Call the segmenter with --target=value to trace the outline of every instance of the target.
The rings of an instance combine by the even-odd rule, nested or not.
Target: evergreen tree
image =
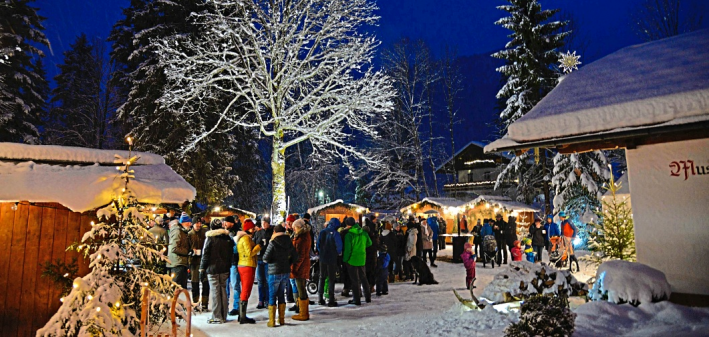
[[[39,142],[37,126],[46,107],[46,81],[40,60],[44,55],[38,46],[43,45],[48,47],[49,43],[44,34],[42,23],[46,19],[37,14],[38,9],[31,6],[32,0],[18,0],[14,1],[3,1],[0,5],[0,60],[0,108],[0,141],[35,143]]]
[[[620,197],[616,195],[617,191],[621,188],[621,184],[615,182],[611,173],[610,182],[606,189],[612,193],[608,201],[604,200],[602,210],[596,212],[598,219],[597,223],[591,224],[591,228],[588,232],[588,247],[595,253],[583,258],[599,265],[604,261],[612,259],[635,261],[636,252],[635,249],[634,226],[631,208],[626,197]]]
[[[558,212],[563,210],[569,213],[581,216],[596,209],[600,206],[600,199],[604,193],[601,186],[607,182],[610,175],[607,158],[603,151],[595,151],[591,152],[579,153],[565,155],[559,153],[554,158],[554,163],[552,183],[555,189],[555,196],[553,200],[554,209]]]
[[[105,51],[104,42],[99,39],[90,40],[82,33],[64,54],[64,64],[59,65],[60,72],[55,78],[57,85],[52,91],[51,105],[44,137],[45,143],[96,148],[106,148],[111,146],[117,135],[115,133],[115,110],[118,105],[115,84],[109,81],[113,69],[112,65],[105,57]]]
[[[130,134],[135,136],[140,150],[156,153],[164,156],[167,163],[197,189],[197,202],[217,204],[232,193],[232,189],[238,180],[239,173],[231,169],[235,160],[252,161],[255,150],[243,151],[237,150],[237,144],[244,146],[254,146],[247,133],[229,130],[213,132],[198,145],[186,152],[181,151],[186,144],[188,135],[206,132],[215,123],[216,119],[194,114],[178,114],[175,110],[164,107],[158,101],[168,85],[163,66],[159,64],[154,42],[165,40],[171,36],[196,34],[199,30],[190,18],[191,13],[207,10],[202,1],[192,0],[164,1],[153,0],[132,0],[130,6],[123,11],[125,18],[116,23],[109,38],[113,43],[112,60],[119,65],[114,81],[121,87],[125,100],[118,110],[118,116],[129,126]],[[239,180],[244,184],[252,184],[255,180]]]
[[[535,0],[508,0],[510,4],[496,7],[510,14],[494,23],[512,31],[508,36],[511,40],[506,44],[505,49],[493,54],[494,57],[506,60],[506,64],[497,69],[507,81],[497,94],[497,98],[506,100],[500,116],[502,132],[512,123],[527,113],[547,94],[556,86],[559,75],[553,66],[558,58],[557,49],[563,45],[565,37],[570,33],[560,31],[567,23],[566,21],[549,21],[559,10],[542,10],[541,5]],[[550,179],[548,167],[551,163],[547,150],[540,150],[533,161],[529,152],[520,158],[516,158],[499,174],[496,188],[505,182],[514,183],[516,198],[521,201],[530,202],[543,192],[548,212],[550,211],[550,196],[548,184]]]

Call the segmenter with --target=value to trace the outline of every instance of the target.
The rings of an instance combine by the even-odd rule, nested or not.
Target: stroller
[[[488,235],[483,238],[482,252],[483,251],[482,255],[483,267],[487,264],[485,263],[490,262],[493,268],[494,268],[496,253],[497,255],[497,243],[493,235]],[[499,262],[498,265],[499,267]]]
[[[554,265],[558,269],[566,268],[568,266],[571,272],[576,272],[580,270],[578,262],[576,261],[571,262],[571,265],[569,266],[570,260],[565,247],[564,241],[560,236],[555,236],[550,238],[550,254],[549,252],[550,263]],[[575,262],[575,268],[573,267]]]
[[[319,279],[320,272],[319,263],[319,256],[315,255],[310,257],[310,264],[309,279],[306,284],[306,289],[309,294],[314,295],[318,293]]]

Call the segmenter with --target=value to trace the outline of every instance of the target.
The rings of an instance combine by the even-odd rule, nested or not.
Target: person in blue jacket
[[[546,232],[545,241],[546,245],[546,249],[549,253],[551,248],[551,243],[550,239],[553,237],[557,237],[561,235],[560,230],[558,224],[553,222],[553,215],[549,214],[546,218],[546,222],[544,225],[544,229]]]
[[[443,234],[439,232],[439,226],[437,218],[434,216],[432,216],[427,219],[427,222],[432,232],[433,251],[433,255],[431,259],[431,265],[435,267],[436,266],[434,262],[437,259],[438,243],[439,234]]]
[[[388,295],[388,272],[390,261],[390,257],[387,252],[388,248],[384,243],[380,247],[377,259],[377,268],[376,291],[376,296]]]
[[[494,233],[492,228],[490,224],[491,219],[485,219],[481,230],[480,231],[480,235],[482,239],[489,235],[493,235],[494,237]]]
[[[319,253],[319,264],[320,272],[318,285],[319,305],[325,305],[324,296],[325,279],[329,277],[328,288],[328,307],[336,307],[337,303],[335,300],[335,290],[334,290],[337,268],[338,256],[342,254],[343,243],[340,235],[337,229],[342,226],[338,218],[332,218],[325,229],[320,232],[317,242],[317,249]]]

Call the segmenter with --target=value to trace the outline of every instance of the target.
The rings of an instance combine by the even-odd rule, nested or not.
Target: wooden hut
[[[432,212],[430,211],[437,211],[439,215],[446,223],[446,234],[450,234],[454,232],[459,220],[459,215],[462,214],[466,202],[456,198],[434,197],[429,197],[417,202],[409,205],[401,209],[400,211],[405,218],[411,215],[427,218]]]
[[[237,217],[242,221],[246,218],[250,218],[255,219],[258,214],[248,211],[244,210],[230,206],[215,206],[205,213],[204,217],[206,222],[211,222],[212,219],[218,219],[222,220],[228,216],[232,216]]]
[[[529,226],[534,222],[534,215],[541,210],[523,203],[513,201],[511,198],[502,196],[491,196],[481,195],[465,205],[463,214],[465,214],[467,219],[469,228],[471,228],[476,224],[477,220],[483,220],[486,218],[494,219],[497,213],[503,215],[503,220],[507,221],[510,216],[515,217],[517,225],[517,233],[518,237],[524,237],[527,235]]]
[[[361,223],[361,217],[365,214],[369,212],[369,209],[365,207],[351,203],[345,203],[343,200],[339,199],[333,202],[308,209],[308,213],[312,216],[313,222],[317,229],[322,229],[324,225],[332,218],[337,218],[341,221],[343,221],[345,217],[352,217],[356,219]]]
[[[74,252],[67,252],[66,248],[74,242],[78,242],[96,219],[95,210],[112,202],[112,193],[118,189],[122,182],[114,162],[114,155],[128,156],[127,151],[117,151],[55,146],[37,146],[20,144],[0,143],[0,252],[0,312],[0,336],[34,336],[37,330],[44,325],[60,306],[61,288],[46,277],[42,277],[43,263],[60,261],[69,264],[76,258],[78,266],[78,277],[89,273],[88,261]],[[133,167],[136,178],[129,184],[139,202],[152,205],[163,203],[182,203],[194,199],[195,189],[165,164],[162,157],[147,153],[134,153],[141,157]]]

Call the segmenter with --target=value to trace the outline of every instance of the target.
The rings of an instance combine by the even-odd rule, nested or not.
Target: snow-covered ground
[[[455,289],[465,298],[468,293],[464,287],[465,273],[462,264],[454,264],[440,261],[437,268],[431,268],[439,285],[417,286],[409,282],[390,284],[389,296],[373,297],[372,303],[365,303],[360,307],[345,304],[348,299],[337,296],[340,307],[330,308],[315,305],[311,306],[311,320],[306,322],[299,322],[286,318],[286,327],[268,328],[266,324],[268,314],[266,309],[255,310],[258,297],[256,286],[253,290],[249,304],[249,316],[257,320],[255,325],[239,325],[235,319],[219,326],[206,323],[211,313],[203,313],[193,317],[193,336],[230,336],[237,332],[258,335],[276,333],[280,336],[333,336],[337,335],[364,336],[502,336],[506,327],[519,318],[513,313],[506,314],[500,313],[491,308],[481,311],[471,311],[459,304],[451,289]],[[676,331],[683,336],[709,336],[709,309],[693,309],[666,303],[643,305],[637,308],[627,305],[618,306],[610,303],[593,303],[582,305],[575,310],[579,316],[576,321],[577,330],[574,336],[664,336]],[[482,268],[482,264],[478,264],[475,294],[480,297],[484,288],[502,268]],[[585,281],[596,273],[593,267],[582,266],[582,271],[574,275],[581,281]],[[451,256],[450,245],[448,250],[439,253],[440,256]],[[337,295],[341,292],[342,284],[337,284]],[[287,312],[288,318],[294,313]]]

